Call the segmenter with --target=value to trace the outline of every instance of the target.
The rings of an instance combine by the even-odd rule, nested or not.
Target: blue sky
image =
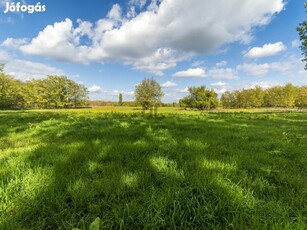
[[[265,88],[290,82],[296,85],[307,85],[307,76],[299,47],[298,35],[295,28],[306,18],[303,0],[230,0],[128,0],[124,1],[108,0],[53,0],[37,1],[31,0],[19,1],[21,5],[29,6],[38,4],[47,6],[45,12],[5,12],[7,4],[18,3],[12,0],[0,0],[0,63],[6,63],[5,72],[23,81],[33,78],[43,78],[47,75],[65,75],[77,82],[84,84],[90,91],[90,99],[118,101],[118,93],[123,93],[124,100],[133,100],[134,87],[145,78],[152,77],[162,85],[165,95],[162,101],[167,102],[177,101],[187,94],[187,87],[203,85],[214,90],[220,95],[227,90],[250,88],[258,84]]]

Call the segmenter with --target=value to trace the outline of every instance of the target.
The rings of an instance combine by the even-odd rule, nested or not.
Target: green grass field
[[[95,108],[97,109],[17,111],[0,111],[0,229],[86,229],[95,218],[99,216],[101,229],[307,229],[307,112],[258,110],[250,111],[204,112],[188,111],[171,108],[161,108],[157,116],[143,115],[138,109],[124,108]]]

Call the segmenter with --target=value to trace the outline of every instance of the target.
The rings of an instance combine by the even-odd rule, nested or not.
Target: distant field
[[[99,216],[101,229],[307,229],[307,112],[289,111],[249,110],[231,110],[220,112],[202,112],[183,110],[176,108],[160,108],[157,116],[142,115],[140,108],[110,108],[103,108],[63,110],[13,111],[0,111],[0,229],[70,229],[74,228],[87,229],[90,223]]]

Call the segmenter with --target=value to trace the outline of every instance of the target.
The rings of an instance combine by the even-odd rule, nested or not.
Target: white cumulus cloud
[[[20,80],[25,81],[35,78],[36,79],[44,78],[48,75],[61,75],[61,76],[65,75],[64,71],[60,69],[44,64],[40,63],[22,60],[16,59],[12,60],[10,60],[5,66],[5,72],[10,75]]]
[[[44,56],[49,58],[53,58],[57,60],[69,62],[76,62],[87,63],[88,61],[87,52],[89,51],[89,47],[80,45],[80,36],[81,32],[80,29],[73,29],[73,25],[71,19],[66,19],[65,21],[59,22],[52,25],[47,26],[44,30],[40,32],[36,38],[32,39],[31,43],[20,47],[21,51],[27,54],[38,55]]]
[[[11,59],[10,55],[5,51],[1,50],[0,51],[0,61],[1,63],[5,63]]]
[[[255,47],[249,50],[244,56],[248,58],[258,58],[270,56],[273,56],[286,49],[286,46],[281,42],[276,42],[278,43],[270,44],[272,43],[266,44],[262,47]]]
[[[165,88],[169,88],[177,86],[177,84],[171,81],[167,81],[167,82],[161,84],[161,87]]]
[[[61,61],[82,63],[97,62],[119,62],[130,65],[136,69],[162,75],[165,70],[175,67],[177,63],[195,54],[205,54],[213,51],[223,45],[235,42],[248,42],[252,37],[253,28],[268,24],[276,13],[281,12],[285,5],[284,0],[245,0],[243,5],[241,0],[215,0],[213,4],[212,0],[152,0],[151,2],[142,0],[130,1],[132,7],[143,7],[142,11],[131,11],[130,17],[124,16],[122,8],[118,3],[114,5],[105,18],[99,19],[96,23],[84,22],[75,27],[70,19],[49,25],[27,44],[22,45],[19,49],[26,54],[43,56]],[[87,43],[82,43],[82,37],[86,37]]]
[[[94,85],[92,87],[88,88],[88,91],[91,93],[101,93],[102,92],[102,88],[100,86]]]
[[[227,83],[223,82],[215,82],[217,83],[212,83],[211,86],[216,87],[224,87],[228,85]]]
[[[175,77],[207,77],[207,74],[206,74],[204,69],[200,68],[191,68],[189,69],[184,71],[180,71],[173,74],[172,76]]]
[[[3,50],[0,50],[0,63],[4,63],[5,65],[4,71],[8,74],[19,80],[24,81],[30,80],[33,79],[39,79],[44,78],[49,75],[59,75],[61,76],[66,75],[64,71],[58,68],[45,64],[37,62],[28,61],[20,59],[17,59],[12,56],[7,52]]]
[[[13,49],[19,49],[19,47],[28,43],[28,40],[23,38],[24,39],[19,39],[7,38],[1,45],[8,48]]]
[[[112,19],[116,21],[121,21],[122,17],[121,16],[121,8],[119,4],[114,4],[108,14],[108,18]]]
[[[307,77],[307,73],[304,69],[304,64],[300,59],[300,58],[295,56],[291,56],[276,62],[258,64],[256,63],[245,63],[237,66],[237,70],[242,71],[251,76],[262,76],[267,75],[272,72],[279,73],[284,75],[288,77],[296,77],[298,76]]]

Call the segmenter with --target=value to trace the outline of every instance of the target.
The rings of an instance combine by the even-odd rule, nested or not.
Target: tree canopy
[[[208,90],[205,86],[201,86],[199,87],[191,87],[188,89],[189,93],[189,95],[180,100],[180,104],[183,106],[191,108],[195,108],[201,110],[208,109],[212,109],[217,107],[219,102],[218,103],[218,98],[216,93],[212,90]]]
[[[152,109],[154,107],[156,108],[161,103],[161,99],[163,95],[163,93],[160,84],[159,84],[152,78],[145,78],[142,82],[135,87],[135,99],[137,103],[141,105],[144,110]]]
[[[250,108],[269,107],[273,107],[290,108],[297,107],[301,108],[303,107],[307,107],[307,87],[305,86],[296,87],[289,83],[284,86],[275,86],[267,89],[263,89],[259,86],[249,89],[236,90],[232,92],[226,91],[221,97],[221,101],[223,108]]]
[[[22,83],[18,80],[17,80],[10,76],[6,75],[2,72],[0,72],[0,109],[9,108],[13,108],[20,107],[23,102],[22,95]]]
[[[297,28],[298,33],[299,33],[301,44],[300,49],[301,47],[303,57],[302,61],[305,62],[305,70],[307,70],[307,21],[303,21],[302,24],[301,22]],[[304,7],[307,8],[307,3],[304,3]]]
[[[0,109],[35,108],[59,108],[78,107],[84,105],[87,99],[88,91],[84,86],[73,81],[64,76],[49,76],[44,79],[33,79],[29,81],[25,82],[20,81],[0,71]]]

